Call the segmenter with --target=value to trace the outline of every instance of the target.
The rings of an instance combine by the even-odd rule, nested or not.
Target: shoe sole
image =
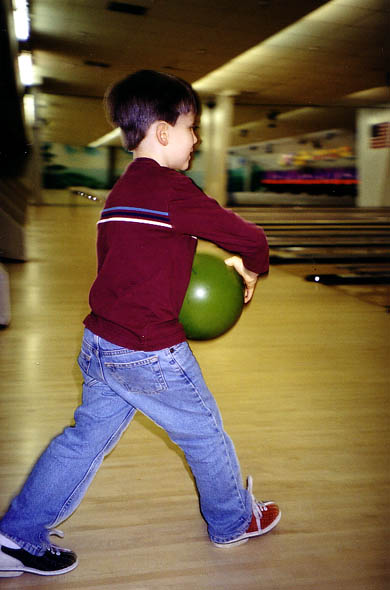
[[[240,545],[247,543],[250,537],[246,537],[246,538],[235,540],[237,541],[232,541],[224,543],[220,543],[212,542],[215,547],[218,548],[226,549],[239,546]]]
[[[12,577],[16,577],[20,576],[24,573],[30,573],[43,576],[52,576],[64,574],[70,572],[78,566],[78,559],[76,562],[66,568],[60,570],[52,571],[44,571],[26,567],[22,565],[20,568],[11,570],[0,570],[0,578]]]
[[[212,542],[215,547],[220,548],[226,548],[235,547],[245,543],[251,538],[258,537],[263,535],[269,532],[276,527],[279,522],[281,518],[281,513],[280,511],[277,517],[266,529],[261,531],[257,531],[252,533],[244,533],[244,535],[234,540],[223,543]]]

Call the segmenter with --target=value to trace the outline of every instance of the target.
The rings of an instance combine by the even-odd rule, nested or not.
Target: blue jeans
[[[106,454],[112,450],[138,410],[142,412],[167,432],[173,442],[182,449],[194,476],[199,494],[201,511],[206,522],[211,540],[218,542],[228,541],[247,530],[252,515],[251,498],[242,485],[240,469],[232,442],[224,431],[219,410],[205,383],[198,364],[186,342],[155,352],[134,351],[122,348],[99,337],[86,329],[78,361],[84,378],[82,404],[75,411],[75,425],[67,428],[51,442],[38,460],[20,492],[14,499],[0,523],[1,532],[35,555],[42,554],[49,544],[48,534],[51,529],[70,516],[79,504]]]

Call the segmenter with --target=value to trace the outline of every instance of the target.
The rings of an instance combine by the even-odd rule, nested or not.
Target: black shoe
[[[25,572],[47,576],[63,574],[73,570],[78,564],[77,555],[70,550],[52,545],[42,556],[36,556],[21,548],[10,547],[2,544],[0,550],[0,578],[5,577],[16,577],[21,575]],[[3,543],[4,538],[1,534]]]

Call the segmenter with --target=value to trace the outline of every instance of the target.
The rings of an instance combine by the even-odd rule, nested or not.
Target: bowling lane
[[[390,208],[321,208],[311,209],[302,207],[288,208],[253,207],[251,208],[237,208],[236,212],[253,222],[263,226],[269,238],[271,263],[305,280],[315,280],[347,294],[389,310],[390,300]]]
[[[314,257],[311,261],[308,260],[304,263],[294,263],[278,265],[280,268],[304,280],[314,281],[325,285],[329,288],[335,289],[348,295],[381,307],[386,311],[390,311],[390,263],[386,262],[358,262],[347,258],[334,263],[324,263]]]

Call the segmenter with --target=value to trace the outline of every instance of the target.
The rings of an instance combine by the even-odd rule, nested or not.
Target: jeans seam
[[[223,429],[219,428],[214,415],[212,411],[208,407],[203,399],[201,394],[199,390],[187,374],[182,366],[178,360],[172,352],[172,356],[180,370],[187,380],[191,385],[198,398],[201,402],[204,408],[206,408],[212,418],[214,424],[220,437],[222,438],[222,443],[224,448],[224,452],[226,461],[229,466],[230,471],[236,492],[237,497],[242,506],[244,512],[246,508],[241,495],[239,491],[239,483],[234,476],[234,471],[231,463],[230,458],[228,451],[226,447],[226,443],[225,438],[222,431]]]

